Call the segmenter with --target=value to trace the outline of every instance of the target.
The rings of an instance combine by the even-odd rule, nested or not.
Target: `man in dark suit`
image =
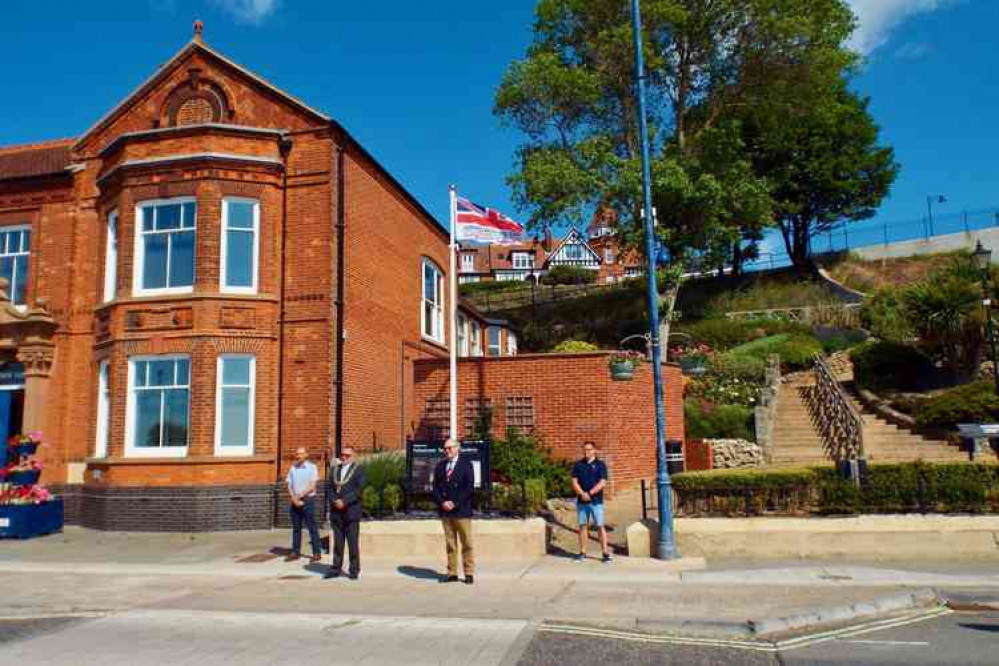
[[[458,582],[457,551],[459,538],[461,542],[462,561],[466,584],[473,584],[475,563],[471,527],[472,503],[474,488],[474,472],[471,462],[460,456],[460,445],[455,439],[447,439],[444,447],[445,457],[435,468],[433,482],[433,495],[441,516],[446,541],[447,563],[447,574],[440,582]]]
[[[331,569],[324,575],[324,579],[337,578],[343,574],[344,541],[346,540],[349,551],[350,562],[348,578],[356,581],[360,572],[359,545],[359,523],[362,516],[361,493],[365,483],[363,471],[354,460],[354,450],[349,446],[342,450],[340,464],[331,471],[328,492],[328,500],[330,504],[330,520],[334,535],[333,559]]]

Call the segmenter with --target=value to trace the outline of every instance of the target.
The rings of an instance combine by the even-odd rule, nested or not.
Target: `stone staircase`
[[[815,465],[832,462],[816,425],[809,404],[815,385],[815,373],[808,371],[787,376],[780,388],[773,437],[772,465],[783,467]],[[920,460],[931,462],[968,462],[969,454],[945,441],[931,439],[889,423],[863,406],[854,396],[850,395],[851,402],[862,418],[864,425],[864,443],[868,462],[906,462]],[[835,376],[849,389],[852,384],[852,367],[846,358],[834,358],[830,364]]]

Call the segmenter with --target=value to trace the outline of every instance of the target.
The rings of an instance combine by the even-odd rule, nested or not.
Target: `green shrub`
[[[947,390],[935,396],[920,400],[913,405],[913,413],[919,426],[945,428],[954,428],[959,423],[993,422],[999,419],[999,398],[995,394],[992,382],[980,381]]]
[[[373,515],[379,512],[381,508],[381,499],[378,490],[367,484],[362,491],[361,498],[362,510],[369,515]]]
[[[596,281],[597,271],[577,266],[556,266],[546,273],[541,279],[542,284],[549,285],[572,285],[592,283]]]
[[[397,513],[401,506],[403,499],[403,494],[402,487],[397,484],[390,484],[383,489],[382,498],[385,509],[390,513]]]
[[[545,480],[541,478],[526,479],[524,490],[525,488],[526,501],[529,512],[535,514],[542,508],[547,497]]]
[[[567,340],[560,343],[551,350],[556,353],[573,353],[597,351],[599,349],[596,344],[580,340]]]
[[[755,340],[732,349],[729,353],[736,356],[753,357],[763,361],[773,353],[780,357],[782,367],[790,371],[811,367],[815,355],[822,353],[822,346],[816,338],[810,335],[782,333]]]
[[[538,436],[527,435],[514,428],[508,428],[505,439],[493,441],[490,452],[490,462],[492,471],[516,485],[531,479],[542,479],[552,497],[567,497],[572,495],[569,463],[563,461],[553,460],[550,456],[550,452]]]
[[[725,318],[707,319],[692,323],[684,323],[678,327],[678,331],[690,335],[694,342],[706,344],[718,351],[724,351],[740,345],[748,341],[750,332],[755,327],[749,322],[732,320]]]
[[[699,397],[708,402],[718,404],[731,404],[750,406],[755,404],[765,377],[765,362],[757,357],[735,355],[731,353],[711,355],[708,359],[705,374],[692,382],[688,388],[688,395]]]
[[[864,301],[860,309],[860,316],[863,326],[868,329],[873,336],[889,342],[902,343],[914,337],[914,331],[909,321],[908,314],[905,308],[902,291],[892,286],[878,291]]]
[[[869,341],[854,348],[850,354],[854,367],[854,375],[857,385],[870,390],[891,389],[906,391],[919,389],[931,384],[935,371],[932,363],[928,357],[916,348],[908,345],[884,341]]]
[[[374,488],[380,496],[387,487],[394,484],[401,486],[405,478],[406,461],[404,451],[387,451],[367,455],[359,458],[358,463],[365,476],[365,486]]]
[[[509,485],[501,484],[493,484],[492,491],[492,503],[495,508],[501,511],[516,514],[522,513],[524,509],[524,488],[519,484],[513,484]]]
[[[726,489],[736,488],[773,489],[808,485],[814,482],[814,472],[810,469],[765,470],[757,469],[731,470],[730,469],[680,473],[671,477],[673,488],[677,490],[690,490],[712,488]]]
[[[530,282],[519,280],[491,280],[460,284],[459,289],[460,296],[473,296],[479,294],[511,291],[530,290],[531,286]]]
[[[688,437],[696,439],[711,439],[730,438],[755,440],[754,412],[752,408],[733,404],[723,404],[717,405],[703,404],[698,398],[687,398],[684,402],[685,431]]]

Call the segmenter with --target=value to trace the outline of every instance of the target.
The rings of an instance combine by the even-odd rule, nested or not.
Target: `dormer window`
[[[512,255],[512,264],[514,269],[528,269],[532,268],[531,254],[527,252],[514,252]]]
[[[461,255],[461,270],[463,271],[470,272],[474,270],[474,261],[475,255],[472,253],[465,253]]]

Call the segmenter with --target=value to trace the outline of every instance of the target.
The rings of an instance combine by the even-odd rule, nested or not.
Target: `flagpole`
[[[450,411],[449,432],[452,439],[459,442],[459,433],[457,423],[457,405],[458,397],[457,374],[457,333],[456,329],[458,293],[457,286],[457,247],[455,238],[456,234],[456,189],[455,185],[449,185],[450,216],[449,275],[450,298],[448,304],[449,309],[448,324],[448,342],[450,361]]]

